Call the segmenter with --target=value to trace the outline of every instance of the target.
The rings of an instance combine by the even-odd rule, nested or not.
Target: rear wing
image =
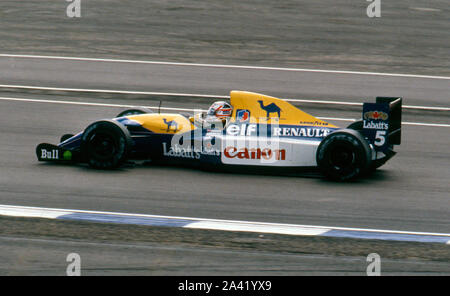
[[[370,143],[374,146],[375,150],[384,152],[388,150],[391,145],[400,145],[401,141],[402,104],[402,97],[376,97],[376,103],[363,103],[363,133],[368,138]]]

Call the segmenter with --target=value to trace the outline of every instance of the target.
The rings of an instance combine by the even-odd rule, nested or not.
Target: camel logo
[[[166,131],[168,132],[172,130],[174,132],[176,132],[178,129],[178,124],[175,120],[167,121],[167,119],[165,118],[163,118],[164,123],[167,125],[167,129]]]
[[[388,114],[384,112],[380,111],[369,111],[364,113],[364,119],[369,120],[384,120],[384,121],[388,119]]]
[[[281,110],[275,103],[271,103],[265,106],[264,107],[263,100],[258,100],[258,102],[262,110],[266,111],[266,116],[269,120],[271,112],[272,113],[276,113],[279,119],[280,117]]]
[[[250,111],[248,110],[242,109],[238,109],[236,113],[236,120],[239,122],[247,122],[250,118]]]

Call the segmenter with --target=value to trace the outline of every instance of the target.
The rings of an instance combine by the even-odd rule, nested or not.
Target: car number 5
[[[381,131],[379,130],[376,132],[374,144],[377,146],[382,146],[385,144],[386,138],[385,140],[386,132],[387,131]]]

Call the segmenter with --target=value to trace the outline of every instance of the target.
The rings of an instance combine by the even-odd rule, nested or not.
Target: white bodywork
[[[307,140],[272,137],[240,136],[227,136],[221,137],[221,160],[223,164],[240,165],[268,166],[297,167],[303,166],[307,167],[316,166],[316,150],[321,141],[315,141]]]

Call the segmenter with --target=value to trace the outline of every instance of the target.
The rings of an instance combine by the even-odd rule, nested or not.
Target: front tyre
[[[118,167],[124,163],[128,158],[131,151],[132,143],[131,137],[127,129],[121,124],[111,120],[103,120],[91,124],[84,132],[82,137],[81,152],[83,157],[90,166],[96,169],[113,169]]]
[[[143,107],[135,107],[137,108],[130,109],[123,111],[116,116],[117,118],[120,117],[130,116],[134,115],[149,114],[154,113],[151,110]]]
[[[64,142],[69,139],[73,137],[75,135],[71,134],[64,134],[60,139],[60,143]]]
[[[352,180],[365,173],[371,165],[372,153],[368,143],[358,131],[351,129],[344,129],[332,133],[323,139],[318,148],[316,156],[317,165],[323,174],[330,179],[340,181]]]

